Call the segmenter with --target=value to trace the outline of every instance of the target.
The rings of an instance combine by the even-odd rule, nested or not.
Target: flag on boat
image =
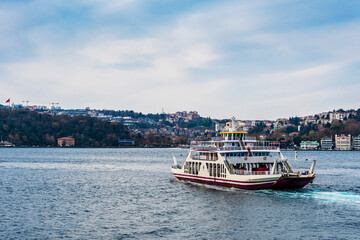
[[[10,103],[10,98],[5,102],[6,103]]]

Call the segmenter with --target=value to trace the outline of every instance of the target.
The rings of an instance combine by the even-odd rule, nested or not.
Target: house
[[[342,134],[340,135],[335,135],[335,145],[337,150],[351,150],[351,135]]]
[[[354,136],[353,139],[353,148],[356,150],[360,150],[360,135],[356,136]]]
[[[297,136],[301,133],[297,132],[296,132],[289,133],[289,136],[293,137],[296,136]]]
[[[71,137],[62,137],[64,138],[59,138],[58,141],[58,146],[62,147],[66,146],[65,147],[75,146],[75,139]]]
[[[326,137],[328,136],[324,137],[321,140],[321,150],[332,150],[333,146],[333,142],[331,137]]]
[[[350,114],[350,112],[330,112],[329,114],[330,122],[334,121],[335,120],[343,121],[345,117],[348,118]]]
[[[305,150],[314,150],[318,149],[319,145],[320,144],[316,141],[302,141],[300,144],[300,149]]]

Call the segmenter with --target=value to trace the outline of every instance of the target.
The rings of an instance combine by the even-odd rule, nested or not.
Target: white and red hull
[[[179,180],[211,185],[244,189],[250,190],[271,189],[284,189],[301,188],[305,186],[313,180],[315,176],[314,175],[304,176],[295,176],[287,177],[280,174],[268,175],[261,177],[257,175],[245,177],[240,176],[236,175],[230,179],[226,178],[220,178],[200,176],[195,176],[190,174],[178,173],[174,169],[174,176]]]

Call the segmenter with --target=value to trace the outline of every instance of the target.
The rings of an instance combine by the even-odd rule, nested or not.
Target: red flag
[[[5,102],[6,103],[10,103],[10,98]]]

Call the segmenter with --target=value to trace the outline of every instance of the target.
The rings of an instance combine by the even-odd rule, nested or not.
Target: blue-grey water
[[[82,239],[154,239],[158,238],[173,239],[348,239],[360,239],[360,152],[299,152],[299,159],[317,159],[316,173],[317,177],[313,183],[300,190],[286,191],[263,190],[259,191],[250,191],[192,184],[176,181],[171,174],[172,154],[176,155],[179,161],[184,157],[179,154],[185,154],[187,150],[179,149],[37,149],[4,149],[0,150],[0,239],[57,239],[61,238]],[[297,167],[310,167],[311,161],[298,160],[290,162]],[[283,152],[288,157],[293,157],[294,152]]]

